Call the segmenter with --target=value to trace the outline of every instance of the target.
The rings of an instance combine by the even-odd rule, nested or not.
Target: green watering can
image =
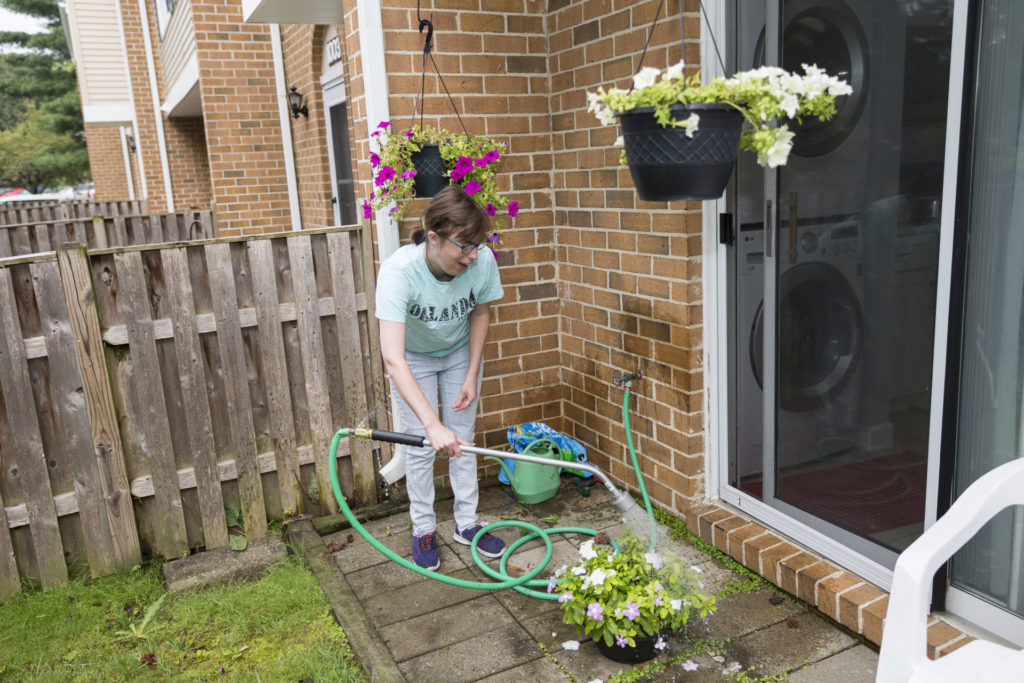
[[[548,500],[556,494],[560,486],[561,456],[556,444],[542,438],[529,444],[523,453],[552,460],[552,465],[547,465],[524,461],[517,461],[514,470],[510,470],[502,460],[493,456],[484,456],[484,459],[489,459],[499,463],[509,480],[518,501],[525,504],[534,504]]]

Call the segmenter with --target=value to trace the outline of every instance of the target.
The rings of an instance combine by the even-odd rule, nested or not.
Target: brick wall
[[[172,190],[176,211],[185,211],[191,209],[210,209],[212,192],[210,182],[210,172],[207,154],[203,117],[165,118],[165,131]]]
[[[565,428],[591,449],[593,459],[621,480],[634,481],[622,424],[622,390],[612,385],[612,375],[639,370],[644,378],[632,385],[631,418],[634,439],[649,493],[660,505],[680,513],[703,496],[702,332],[701,325],[701,204],[694,202],[655,203],[638,200],[628,170],[618,165],[620,149],[613,147],[619,128],[601,126],[586,109],[586,92],[604,86],[628,87],[637,68],[657,2],[620,3],[551,1],[549,14],[552,118],[553,182],[557,232],[561,324],[560,349],[566,393]],[[664,68],[682,57],[680,15],[684,23],[688,63],[699,63],[699,6],[696,0],[668,0],[642,64]]]
[[[468,132],[509,143],[508,153],[503,157],[499,189],[520,205],[519,215],[503,227],[504,245],[498,260],[506,297],[492,309],[492,322],[485,358],[481,414],[476,424],[486,446],[504,445],[507,426],[538,419],[560,428],[563,393],[558,345],[559,312],[554,221],[551,186],[552,166],[545,2],[538,0],[435,3],[422,16],[433,15],[434,35],[433,55]],[[425,34],[419,34],[415,2],[385,2],[382,11],[391,118],[394,126],[405,127],[410,123],[419,86]],[[360,59],[349,60],[350,97],[358,203],[370,194],[367,133],[379,122],[366,122]],[[434,71],[429,67],[422,110],[425,124],[456,131],[462,128]],[[348,13],[344,27],[345,48],[348,55],[359,55],[356,12]],[[407,240],[423,207],[423,201],[411,204],[399,233]]]
[[[302,95],[310,116],[290,119],[301,213],[303,227],[309,229],[327,226],[335,223],[331,201],[332,193],[327,145],[332,144],[327,135],[326,116],[319,79],[325,26],[289,25],[282,27],[282,43],[288,87],[295,87]]]
[[[212,196],[218,224],[218,235],[225,236],[289,230],[291,223],[271,47],[270,29],[266,26],[243,24],[240,2],[226,0],[193,0],[192,4]]]
[[[85,130],[91,173],[94,180],[94,196],[97,201],[113,201],[127,199],[129,195],[119,128],[115,126],[98,126],[86,123]]]

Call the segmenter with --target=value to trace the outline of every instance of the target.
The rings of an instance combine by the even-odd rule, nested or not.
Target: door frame
[[[337,194],[337,175],[334,155],[333,132],[330,111],[332,107],[347,101],[347,95],[345,87],[343,74],[330,73],[321,78],[321,87],[323,103],[327,150],[331,185],[332,209],[335,225],[341,225],[341,201]]]
[[[728,404],[732,401],[729,372],[730,344],[728,327],[730,295],[729,247],[718,240],[718,214],[728,211],[727,197],[703,203],[704,252],[714,257],[705,259],[707,280],[715,285],[705,292],[706,303],[704,333],[705,369],[706,498],[725,502],[885,590],[891,589],[892,569],[857,551],[828,534],[731,486],[728,481],[731,427]],[[942,436],[953,256],[953,235],[955,216],[967,38],[967,14],[969,0],[954,0],[954,10],[948,102],[935,328],[934,332],[931,409],[929,428],[928,467],[924,525],[926,529],[936,521],[939,497],[939,467]],[[712,2],[707,7],[708,19],[716,35],[734,36],[731,9]],[[765,298],[775,295],[773,247],[775,242],[765,237]],[[766,400],[764,415],[766,453],[775,446],[775,423],[773,401]],[[710,75],[717,67],[709,34],[701,32],[702,67]],[[972,621],[992,623],[960,597],[955,600],[957,614]],[[767,35],[778,35],[779,12],[766,11]],[[765,387],[774,387],[774,363],[765,363]],[[765,197],[775,198],[774,173],[768,173]],[[764,348],[774,358],[774,338],[766,334]],[[765,491],[771,488],[774,467],[765,469]],[[766,321],[766,329],[775,329],[774,311]],[[767,9],[778,8],[781,0],[766,0]],[[774,237],[774,219],[769,226]]]

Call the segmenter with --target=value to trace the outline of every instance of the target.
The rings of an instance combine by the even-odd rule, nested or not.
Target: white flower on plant
[[[634,76],[633,83],[635,89],[641,89],[646,88],[654,84],[661,72],[660,69],[653,67],[644,67]]]
[[[609,108],[603,108],[595,114],[602,125],[613,125],[615,122],[615,115]]]
[[[766,165],[771,168],[786,164],[790,152],[792,148],[792,141],[795,134],[787,128],[789,127],[784,125],[775,130],[775,143],[768,149],[763,154],[759,154],[759,164]]]
[[[594,540],[584,542],[580,545],[579,552],[581,556],[584,560],[592,559],[597,557],[597,553],[594,547]]]
[[[685,65],[685,60],[681,60],[680,62],[669,67],[666,71],[663,77],[663,80],[680,80],[683,76]]]
[[[594,586],[599,586],[603,584],[607,576],[606,572],[598,567],[591,573],[585,582],[585,586],[589,585]]]
[[[613,145],[613,147],[624,147],[624,139],[622,135],[618,136]]]
[[[660,635],[659,636],[654,646],[656,650],[660,651],[664,650],[668,645]]]
[[[663,559],[660,553],[653,553],[649,552],[644,554],[645,561],[649,564],[655,569],[662,569],[664,565]]]
[[[700,117],[697,113],[691,113],[691,115],[679,125],[685,129],[685,133],[688,138],[692,138],[698,129]]]
[[[554,574],[555,578],[560,578],[565,572],[568,568],[567,565],[563,564],[562,566],[558,568]]]
[[[791,118],[795,117],[799,107],[799,99],[794,93],[787,93],[781,100],[779,104],[780,108],[785,112],[787,116]]]
[[[574,575],[579,576],[586,574],[586,569],[581,565],[573,567],[571,571]]]
[[[670,605],[673,611],[679,611],[682,607],[682,600],[678,599],[674,599],[670,601]]]

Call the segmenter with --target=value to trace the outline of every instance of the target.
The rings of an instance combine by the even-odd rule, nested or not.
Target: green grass
[[[324,681],[363,682],[368,678],[355,661],[344,634],[331,615],[329,606],[320,586],[298,558],[291,557],[268,570],[259,581],[235,583],[168,595],[159,577],[159,564],[152,564],[127,572],[90,581],[76,581],[63,588],[44,592],[25,592],[0,605],[0,680],[35,681],[161,681],[196,680],[299,681],[310,678],[319,683]]]

